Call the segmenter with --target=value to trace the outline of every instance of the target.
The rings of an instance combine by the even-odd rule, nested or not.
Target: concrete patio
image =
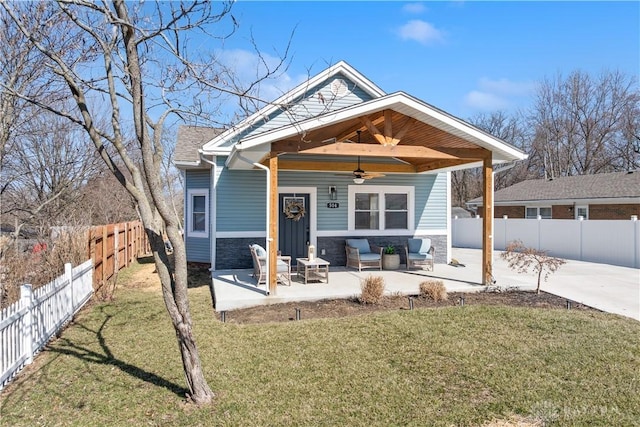
[[[472,292],[484,290],[485,286],[481,284],[481,250],[475,249],[453,248],[451,256],[465,266],[457,267],[444,264],[436,264],[433,272],[416,269],[409,271],[403,269],[391,271],[368,269],[359,272],[355,269],[338,266],[330,268],[329,282],[311,282],[307,285],[292,272],[292,286],[279,285],[275,295],[267,295],[265,286],[255,286],[256,281],[251,276],[253,270],[221,270],[211,273],[216,311],[223,311],[259,305],[299,301],[308,301],[337,298],[348,298],[359,295],[362,280],[372,274],[384,277],[387,293],[406,295],[417,294],[421,282],[428,279],[442,280],[449,292]],[[640,320],[640,270],[631,268],[569,260],[541,286],[544,291],[608,312],[618,314]],[[522,290],[535,290],[537,277],[533,274],[519,274],[508,268],[507,263],[499,257],[500,252],[494,252],[494,276],[497,286],[504,288],[515,287]]]

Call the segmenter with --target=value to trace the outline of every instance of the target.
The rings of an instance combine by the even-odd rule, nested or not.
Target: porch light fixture
[[[328,188],[330,201],[331,200],[337,200],[337,190],[336,186],[329,186]]]
[[[359,177],[355,177],[353,180],[354,183],[357,184],[363,184],[365,180],[363,179],[365,178]]]

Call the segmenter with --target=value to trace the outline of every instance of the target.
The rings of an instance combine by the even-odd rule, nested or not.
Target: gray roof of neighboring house
[[[207,127],[182,125],[178,130],[177,139],[174,155],[175,162],[178,163],[184,162],[191,163],[199,162],[200,159],[198,151],[203,145],[211,140],[217,135],[223,131],[223,129]]]
[[[583,199],[595,199],[604,198],[608,199],[621,198],[640,198],[640,171],[621,172],[561,177],[550,180],[539,179],[523,181],[506,188],[494,192],[494,203],[500,203],[514,201],[537,201]],[[470,204],[482,203],[482,196],[466,203]]]

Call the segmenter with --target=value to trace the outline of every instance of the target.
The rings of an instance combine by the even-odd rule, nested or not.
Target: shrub
[[[422,296],[430,298],[437,302],[440,301],[446,301],[448,298],[446,289],[443,282],[440,280],[428,280],[423,282],[419,284],[420,293]]]
[[[361,288],[360,302],[364,304],[377,304],[382,300],[385,288],[384,278],[380,276],[370,276],[363,281]]]

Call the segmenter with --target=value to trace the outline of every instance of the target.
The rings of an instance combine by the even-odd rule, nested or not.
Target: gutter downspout
[[[215,179],[215,175],[217,172],[217,165],[213,162],[205,157],[205,155],[200,148],[198,151],[200,160],[212,166],[210,177],[210,207],[214,207],[216,204],[216,190],[214,183]],[[210,237],[210,256],[212,263],[211,268],[208,270],[211,272],[215,271],[216,254],[215,250],[216,244],[216,239],[214,236],[214,230],[217,230],[215,214],[209,214],[209,221],[211,226]],[[210,213],[214,213],[214,209],[209,209]],[[184,180],[186,186],[186,179],[185,181]],[[186,206],[185,211],[186,213]]]
[[[270,176],[271,172],[269,168],[261,164],[250,160],[244,157],[240,154],[236,152],[237,157],[244,162],[264,170],[266,173],[266,249],[267,254],[266,271],[265,270],[266,278],[266,295],[270,295],[270,282],[269,284],[270,276],[270,263],[268,258],[270,253],[270,246],[273,239],[269,234],[270,226],[270,198],[269,193],[270,187]]]

